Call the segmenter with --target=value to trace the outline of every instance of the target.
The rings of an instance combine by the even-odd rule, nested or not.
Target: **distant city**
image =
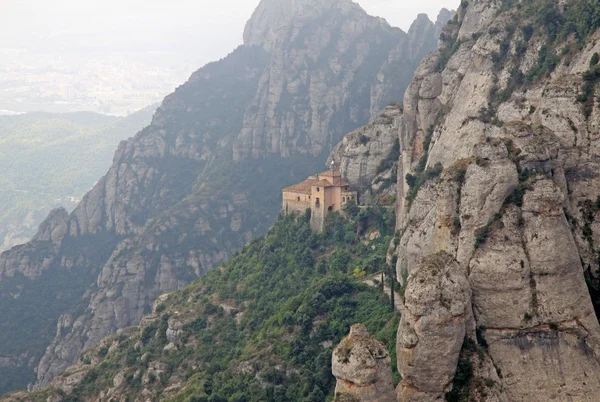
[[[180,59],[167,53],[159,52],[129,53],[101,53],[77,55],[69,54],[42,54],[29,50],[0,48],[0,115],[10,115],[34,111],[59,112],[91,111],[106,114],[124,116],[152,104],[160,103],[164,97],[188,79],[191,73],[201,66],[195,63],[182,63]]]

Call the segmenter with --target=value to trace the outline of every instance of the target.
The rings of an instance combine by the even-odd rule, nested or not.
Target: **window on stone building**
[[[318,196],[316,199],[315,205],[316,207],[320,207],[320,200]]]

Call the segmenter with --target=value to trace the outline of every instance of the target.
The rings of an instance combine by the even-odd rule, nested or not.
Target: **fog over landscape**
[[[600,383],[600,0],[0,0],[0,402],[425,402],[599,402]]]
[[[39,0],[0,0],[0,114],[35,111],[62,112],[84,110],[116,115],[125,115],[157,102],[188,78],[191,73],[208,62],[220,59],[241,43],[245,23],[258,4],[259,0],[224,0],[219,2],[178,0],[168,2],[135,0],[119,1],[114,0],[98,1],[59,0],[50,2]],[[395,1],[391,0],[364,0],[359,3],[370,14],[383,17],[392,25],[407,30],[418,13],[427,12],[433,21],[442,7],[456,8],[458,0]]]

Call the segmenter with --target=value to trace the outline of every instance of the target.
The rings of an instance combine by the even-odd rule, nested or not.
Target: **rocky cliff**
[[[600,390],[600,329],[590,293],[597,298],[600,189],[598,148],[600,115],[595,89],[600,79],[599,7],[589,2],[532,0],[528,1],[471,0],[463,3],[457,15],[442,32],[442,48],[422,61],[406,91],[403,104],[388,107],[371,123],[347,136],[330,157],[339,162],[352,182],[377,194],[373,186],[384,171],[378,168],[394,150],[394,133],[398,134],[398,161],[385,162],[391,176],[396,168],[396,239],[392,242],[398,280],[402,283],[403,311],[396,338],[397,368],[403,380],[389,400],[412,401],[468,400],[505,401],[595,401]],[[375,344],[365,340],[357,361],[344,352],[351,336],[337,350],[335,372],[345,389],[356,389],[356,384],[387,384],[389,379],[385,354],[369,348]],[[69,384],[85,388],[98,372],[91,372],[106,354],[127,362],[128,355],[119,355],[119,349],[128,346],[129,332],[86,354],[80,362],[52,384],[68,391]],[[128,371],[151,389],[165,368],[156,364],[148,367],[128,366]],[[274,149],[249,142],[239,160]],[[161,327],[166,338],[183,331],[179,323],[166,321]],[[200,298],[185,290],[178,298],[196,304]],[[163,356],[168,363],[168,339],[162,339]],[[296,347],[293,354],[304,357],[305,349]],[[154,383],[142,373],[156,372]],[[119,377],[109,378],[112,384],[123,385]],[[308,310],[292,301],[296,312]],[[145,359],[133,353],[132,362]],[[317,295],[315,305],[326,305]],[[134,339],[143,338],[144,329]]]
[[[366,13],[350,0],[263,1],[249,22],[244,35],[245,43],[223,60],[204,66],[162,103],[150,126],[119,146],[110,169],[69,216],[61,211],[50,216],[34,240],[0,255],[1,338],[0,355],[27,361],[27,366],[0,368],[2,379],[17,377],[15,381],[2,384],[0,390],[24,386],[37,362],[37,386],[44,385],[78,358],[80,352],[120,329],[138,323],[159,295],[177,289],[203,274],[257,234],[265,233],[279,211],[278,190],[320,169],[330,149],[347,133],[367,122],[374,110],[380,110],[405,88],[420,57],[436,47],[436,25],[420,17],[409,35]],[[408,69],[398,76],[386,76],[384,68],[392,63]],[[27,317],[28,325],[21,325],[22,317]]]
[[[336,163],[346,180],[359,191],[361,198],[370,197],[392,200],[396,197],[397,165],[400,155],[399,131],[404,107],[401,102],[392,102],[382,110],[375,107],[382,102],[374,102],[369,123],[348,134],[335,146],[326,164]],[[440,13],[436,23],[432,25],[425,14],[420,14],[409,30],[408,35],[391,53],[378,76],[378,82],[373,86],[372,95],[377,99],[382,98],[402,99],[404,95],[400,87],[390,87],[387,81],[405,80],[407,71],[414,71],[415,67],[408,64],[409,60],[402,55],[411,54],[415,60],[421,60],[425,55],[422,50],[434,46],[434,38],[438,38],[445,24],[454,17],[455,12],[444,9]]]
[[[332,373],[337,379],[334,402],[358,402],[362,401],[381,402],[389,402],[395,399],[394,385],[389,354],[384,344],[369,336],[367,329],[361,324],[356,324],[351,327],[349,335],[343,339],[333,352],[332,357]]]
[[[391,199],[396,197],[397,164],[400,154],[400,145],[398,137],[399,126],[403,108],[402,104],[396,103],[387,107],[374,119],[366,125],[346,135],[342,140],[333,150],[328,160],[328,164],[335,163],[339,168],[345,180],[349,182],[353,188],[357,189],[362,200],[371,195],[380,198],[387,197]]]
[[[30,113],[12,116],[0,116],[0,131],[2,139],[0,146],[0,170],[2,174],[0,181],[0,253],[13,247],[28,242],[35,234],[39,226],[52,209],[62,207],[72,211],[77,205],[80,199],[106,171],[111,164],[115,148],[122,140],[130,137],[149,124],[158,105],[153,105],[124,117],[107,116],[89,112],[81,112],[61,114],[43,113]]]
[[[447,392],[454,398],[508,401],[595,401],[600,390],[600,330],[586,282],[593,284],[598,273],[597,247],[600,236],[597,220],[600,190],[598,135],[600,114],[594,94],[598,76],[598,24],[591,19],[600,12],[599,7],[582,2],[472,0],[463,3],[455,19],[444,29],[441,49],[423,60],[405,94],[399,132],[401,154],[398,169],[396,274],[406,289],[405,312],[398,333],[398,368],[403,379],[398,390],[399,401],[441,400]]]
[[[104,339],[81,354],[76,363],[54,378],[48,387],[36,392],[19,392],[0,397],[1,401],[145,401],[149,400],[202,401],[244,400],[249,402],[278,401],[308,401],[321,402],[333,398],[335,389],[339,396],[373,398],[384,402],[395,395],[391,364],[395,343],[398,314],[390,309],[389,299],[376,287],[366,285],[360,276],[348,275],[357,266],[373,268],[384,263],[388,243],[394,228],[393,209],[372,206],[348,219],[333,215],[336,219],[327,221],[324,234],[317,234],[310,229],[309,216],[281,215],[264,238],[257,238],[237,251],[228,261],[182,289],[159,297],[155,302],[151,313],[144,316],[139,326],[125,329]],[[358,227],[365,227],[364,216],[370,217],[364,235],[358,235]],[[332,364],[339,383],[331,373]],[[361,320],[365,325],[352,325]],[[370,236],[376,230],[380,236]]]

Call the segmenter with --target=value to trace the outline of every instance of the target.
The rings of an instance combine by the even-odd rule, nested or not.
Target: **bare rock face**
[[[411,26],[407,34],[390,53],[388,59],[381,69],[371,91],[372,102],[371,113],[371,118],[375,119],[380,112],[382,107],[391,102],[403,100],[405,88],[388,84],[390,80],[395,80],[399,78],[410,80],[421,59],[429,53],[431,48],[436,48],[442,28],[454,15],[454,11],[442,9],[434,25],[425,14],[420,14]]]
[[[316,156],[329,151],[341,138],[330,134],[344,129],[351,125],[355,127],[367,122],[371,111],[358,106],[356,100],[370,96],[369,91],[376,79],[376,74],[360,75],[359,70],[369,65],[376,65],[378,70],[386,62],[389,52],[407,35],[398,29],[390,27],[384,20],[368,16],[357,4],[347,0],[324,0],[278,1],[264,0],[259,6],[247,25],[244,35],[246,45],[260,46],[270,53],[270,63],[261,76],[255,96],[244,116],[243,128],[234,143],[234,160],[277,154],[287,157],[299,153]],[[350,73],[347,67],[351,65],[354,71]],[[378,103],[370,99],[368,104]],[[376,104],[379,109],[384,105]]]
[[[441,49],[423,60],[406,92],[399,132],[401,155],[398,163],[397,228],[399,232],[396,273],[406,288],[405,310],[398,334],[398,363],[403,379],[398,395],[401,401],[439,401],[450,387],[463,338],[477,339],[482,359],[490,370],[480,372],[503,390],[491,400],[528,401],[593,401],[600,391],[600,330],[583,274],[594,279],[599,267],[594,253],[600,239],[596,201],[600,193],[598,148],[600,117],[596,103],[587,111],[577,100],[582,83],[581,73],[587,69],[592,55],[600,50],[596,32],[570,62],[559,61],[555,70],[522,87],[513,81],[514,76],[525,75],[537,62],[538,52],[545,39],[541,32],[524,41],[517,9],[500,10],[500,1],[466,1],[443,33]],[[444,249],[447,260],[441,271],[461,274],[440,287],[437,273],[424,274]],[[514,32],[504,28],[516,24]]]
[[[390,358],[385,346],[380,342],[370,337],[365,327],[361,324],[352,325],[349,335],[343,339],[333,352],[332,361],[332,371],[337,380],[335,394],[335,401],[341,402],[345,401],[368,402],[392,402],[396,400],[393,382]]]
[[[264,47],[268,52],[272,51],[275,47],[282,31],[288,30],[293,28],[295,18],[299,18],[306,21],[310,21],[328,12],[334,7],[344,7],[345,10],[360,9],[357,4],[353,4],[348,2],[337,0],[304,0],[296,1],[274,0],[262,0],[245,27],[243,38],[246,45],[256,45]]]
[[[38,279],[49,267],[53,257],[59,247],[67,232],[68,212],[62,208],[51,211],[47,218],[40,226],[39,230],[32,240],[33,244],[29,244],[15,247],[12,254],[7,253],[0,255],[0,281],[4,277],[14,277],[15,273],[20,273],[30,279]],[[30,254],[33,250],[42,248],[40,244],[44,244],[45,255],[40,258],[31,258]]]
[[[400,118],[402,114],[402,104],[395,104],[387,107],[373,120],[368,124],[348,134],[344,138],[333,150],[328,160],[328,165],[334,162],[339,168],[344,178],[363,195],[368,192],[380,196],[390,195],[395,196],[396,184],[397,161],[399,153],[398,133]]]
[[[37,233],[33,238],[33,241],[50,241],[56,244],[60,244],[67,233],[68,229],[68,225],[69,213],[63,208],[59,208],[51,211],[45,221],[41,224]]]
[[[351,0],[263,0],[252,17],[243,36],[245,43],[225,58],[202,68],[165,100],[146,129],[119,145],[109,170],[68,217],[62,212],[53,214],[33,241],[10,250],[0,256],[0,318],[16,315],[34,299],[47,300],[31,332],[44,334],[33,354],[33,366],[38,362],[36,388],[44,385],[75,361],[82,351],[98,343],[104,337],[139,322],[158,296],[182,287],[209,270],[255,236],[265,233],[278,214],[279,202],[273,194],[322,168],[325,157],[343,135],[367,123],[374,110],[380,110],[392,100],[399,101],[419,58],[437,46],[435,24],[420,17],[417,30],[411,36],[366,13]],[[377,147],[374,139],[372,153],[379,153],[374,162],[367,162],[369,175],[388,151],[392,130],[387,131]],[[390,75],[380,82],[380,71],[391,59],[405,61],[402,75]],[[0,339],[9,336],[17,343],[22,334],[0,328]],[[382,176],[392,189],[392,173],[390,168]],[[398,46],[409,41],[411,53]]]
[[[390,27],[383,19],[370,17],[357,4],[347,0],[264,0],[259,6],[246,26],[244,36],[245,44],[260,46],[270,53],[271,59],[260,80],[256,96],[244,116],[243,128],[234,144],[234,160],[277,154],[288,157],[296,153],[319,155],[330,150],[342,137],[332,136],[331,132],[346,131],[350,124],[356,127],[375,117],[391,101],[400,101],[415,68],[423,56],[436,48],[439,35],[435,24],[424,15],[420,16],[407,34],[396,28]],[[367,72],[374,64],[376,69]],[[369,104],[368,111],[362,107]]]
[[[459,265],[450,254],[442,252],[424,258],[418,267],[411,272],[405,291],[405,308],[398,331],[397,346],[398,366],[402,381],[398,388],[398,400],[403,401],[431,401],[442,400],[454,377],[464,338],[473,326],[471,307],[471,293],[466,270]]]

